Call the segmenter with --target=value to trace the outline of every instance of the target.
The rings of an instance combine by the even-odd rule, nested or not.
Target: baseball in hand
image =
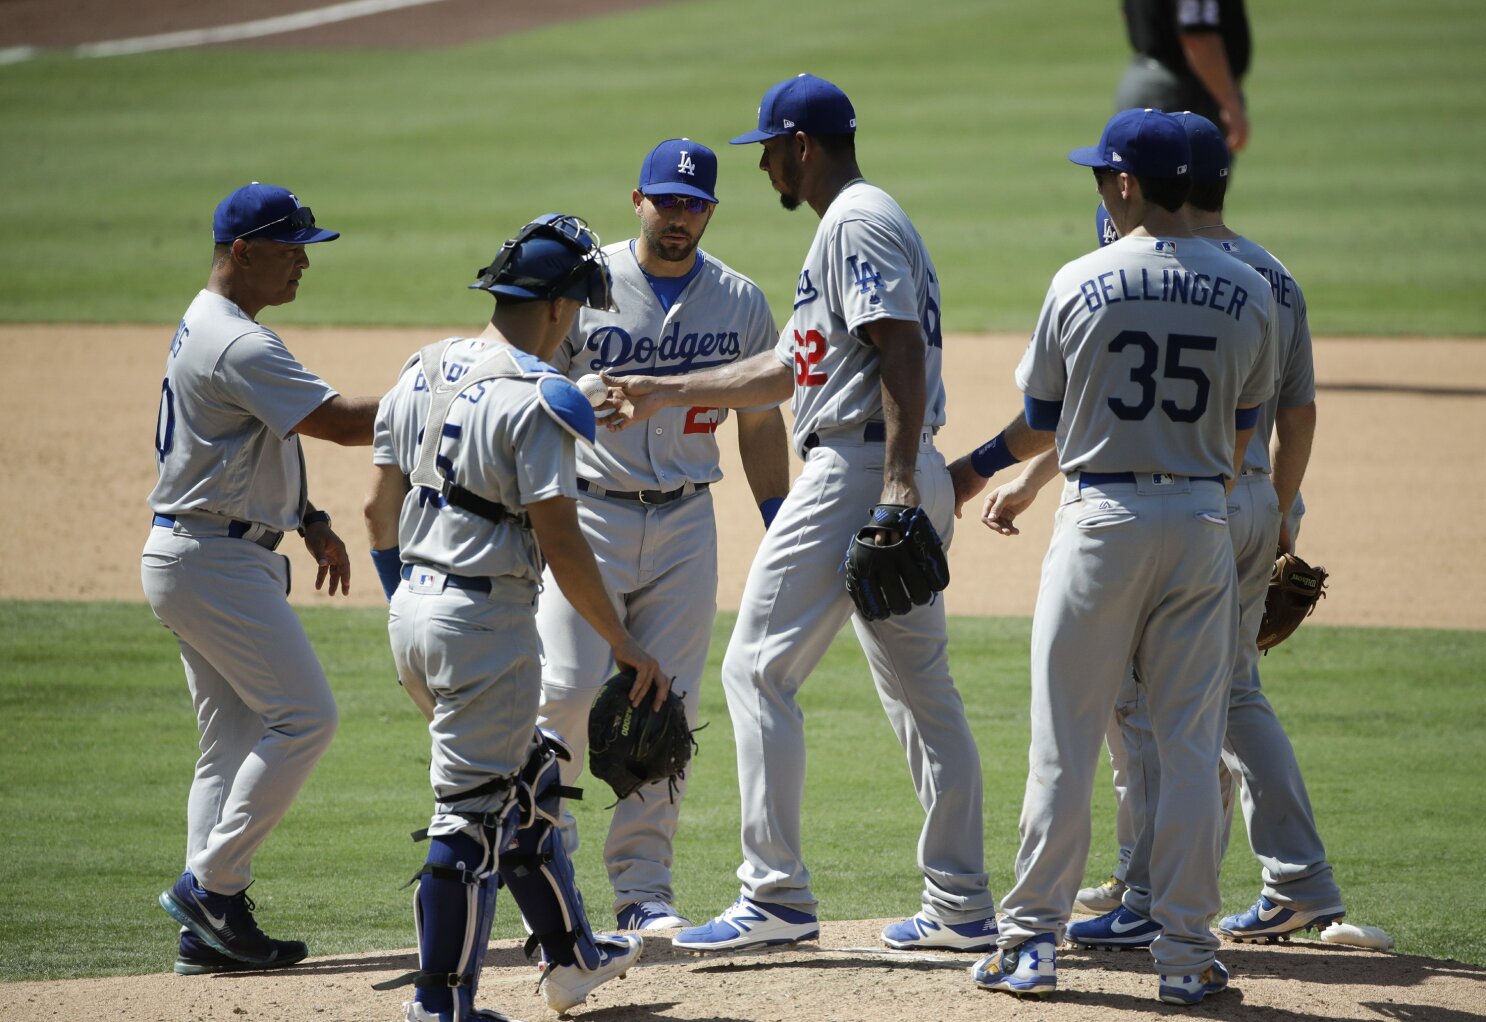
[[[588,399],[595,410],[596,418],[602,418],[613,413],[614,409],[610,407],[601,407],[608,399],[608,387],[598,374],[587,374],[577,380],[577,386]]]

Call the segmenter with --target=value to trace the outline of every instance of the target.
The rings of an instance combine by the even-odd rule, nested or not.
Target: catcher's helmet
[[[578,300],[595,309],[618,311],[612,297],[612,281],[599,238],[580,217],[549,212],[527,224],[515,238],[507,240],[489,265],[477,271],[478,279],[468,287],[488,291],[500,299],[517,302],[568,298]]]

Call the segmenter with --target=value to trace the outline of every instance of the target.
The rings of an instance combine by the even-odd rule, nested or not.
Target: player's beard
[[[781,162],[777,181],[771,174],[771,181],[779,194],[780,205],[787,211],[794,211],[803,204],[799,194],[802,176],[799,163],[786,160]]]
[[[649,224],[642,224],[642,229],[648,248],[664,261],[679,263],[690,259],[698,246],[700,237],[694,238],[688,237],[684,242],[679,236],[667,237],[664,231],[652,229]]]

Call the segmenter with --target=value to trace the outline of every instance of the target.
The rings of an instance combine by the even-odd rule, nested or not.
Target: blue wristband
[[[401,581],[401,568],[400,547],[395,546],[384,550],[370,550],[370,555],[379,577],[385,595],[389,603]]]
[[[1004,432],[970,453],[971,467],[984,478],[990,478],[998,471],[1018,462],[1017,458],[1012,455],[1004,440]]]
[[[766,530],[770,527],[785,499],[780,497],[769,498],[759,503],[759,509],[763,518]]]

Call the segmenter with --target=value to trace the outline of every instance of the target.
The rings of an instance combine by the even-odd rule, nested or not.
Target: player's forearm
[[[1021,484],[1034,494],[1039,491],[1050,481],[1060,473],[1056,449],[1049,447],[1029,460],[1025,465],[1020,477]]]
[[[763,352],[745,360],[701,371],[674,376],[652,378],[653,394],[661,398],[666,405],[741,408],[778,403],[789,397],[792,391],[793,379],[790,370],[771,352]]]
[[[1241,476],[1246,453],[1255,431],[1254,425],[1236,430],[1232,470],[1228,473],[1229,487],[1231,491],[1233,483]]]
[[[1243,106],[1237,83],[1232,73],[1221,35],[1216,32],[1187,32],[1180,35],[1181,45],[1189,67],[1194,75],[1213,98],[1224,109],[1241,110]]]
[[[388,549],[399,545],[398,528],[401,508],[407,488],[406,480],[398,466],[392,465],[374,465],[372,484],[363,509],[370,550]]]
[[[886,443],[882,502],[887,503],[916,504],[915,469],[926,404],[926,388],[924,372],[925,348],[919,324],[896,320],[885,320],[870,324],[866,332],[878,349],[880,385]]]
[[[1317,418],[1316,404],[1313,400],[1308,404],[1289,408],[1283,407],[1277,408],[1274,437],[1270,448],[1273,470],[1272,479],[1282,513],[1288,514],[1293,507],[1309,464]]]
[[[345,446],[365,446],[372,444],[374,424],[379,399],[374,397],[361,397],[349,398],[342,395],[334,395],[301,420],[294,428],[293,432]]]
[[[777,407],[760,412],[739,412],[737,416],[739,451],[743,469],[755,501],[760,504],[772,499],[785,497],[789,487],[789,470],[787,436],[782,414]]]

